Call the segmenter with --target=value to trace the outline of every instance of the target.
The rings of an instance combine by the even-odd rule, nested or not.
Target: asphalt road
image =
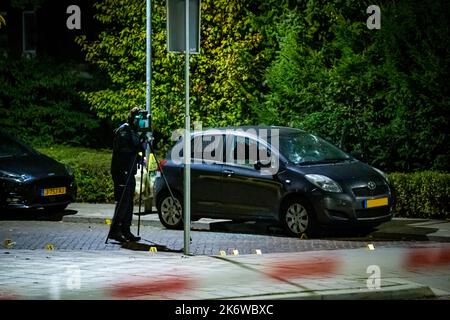
[[[183,249],[183,231],[171,230],[155,226],[141,226],[140,233],[142,239],[139,245],[129,246],[125,248],[113,241],[105,242],[109,228],[107,224],[62,222],[58,217],[29,213],[25,214],[12,214],[2,215],[0,222],[0,235],[1,245],[5,246],[5,241],[13,243],[5,247],[12,250],[17,249],[45,249],[49,243],[57,250],[148,250],[149,246],[157,245],[160,250],[179,252]],[[207,231],[193,230],[191,234],[192,238],[191,253],[201,255],[217,255],[222,250],[230,254],[236,249],[241,254],[252,254],[258,249],[265,253],[292,252],[345,249],[361,248],[373,243],[375,247],[419,247],[425,244],[430,244],[430,241],[412,240],[393,240],[379,239],[370,235],[360,235],[353,233],[330,233],[320,238],[310,239],[299,239],[286,236],[279,230],[268,225],[249,223],[219,223]],[[132,226],[132,231],[136,234],[136,226]]]

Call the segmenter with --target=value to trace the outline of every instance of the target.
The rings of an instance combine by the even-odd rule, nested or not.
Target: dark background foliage
[[[350,151],[364,152],[366,161],[389,171],[411,171],[421,169],[448,170],[449,164],[448,114],[450,106],[449,86],[445,82],[449,78],[450,62],[449,50],[450,40],[448,15],[450,4],[446,1],[405,1],[381,4],[382,19],[380,30],[368,30],[365,23],[365,9],[368,5],[362,1],[309,1],[287,11],[286,18],[277,24],[279,49],[266,74],[267,92],[261,104],[256,108],[260,122],[300,127],[315,132]]]
[[[89,106],[80,96],[79,92],[83,90],[89,90],[93,87],[98,87],[90,76],[86,76],[84,68],[70,63],[59,63],[46,59],[13,59],[0,57],[0,117],[0,126],[14,135],[21,137],[24,141],[36,146],[59,144],[80,145],[84,146],[97,147],[107,146],[111,135],[109,131],[113,131],[107,121],[101,120],[90,110]]]
[[[249,0],[214,1],[204,0],[202,6],[201,53],[191,58],[191,104],[193,121],[201,121],[204,127],[263,123],[299,127],[316,133],[351,152],[363,153],[365,161],[389,171],[449,170],[448,111],[450,106],[449,87],[445,82],[449,77],[449,3],[445,1],[380,1],[382,17],[381,30],[369,30],[366,25],[368,1],[354,0],[314,1],[271,1]],[[108,74],[113,85],[104,90],[85,91],[83,95],[100,117],[123,118],[130,104],[145,105],[145,10],[144,1],[126,0],[126,6],[117,6],[113,0],[101,0],[95,4],[98,13],[95,18],[102,24],[102,31],[97,39],[90,40],[82,36],[77,39],[88,60]],[[153,18],[153,61],[152,102],[155,128],[164,138],[161,147],[166,148],[172,130],[183,127],[184,91],[183,54],[167,54],[165,22],[165,1],[159,0],[155,2]]]
[[[396,210],[404,216],[418,211],[422,216],[443,215],[448,211],[448,173],[450,167],[448,114],[450,110],[449,78],[450,62],[450,3],[445,0],[419,0],[378,1],[381,11],[381,30],[368,30],[366,9],[373,2],[356,0],[202,0],[201,54],[191,56],[191,121],[201,121],[204,127],[252,124],[284,125],[301,128],[319,135],[349,152],[362,154],[364,161],[389,172],[395,172],[391,176],[402,197]],[[60,62],[42,57],[31,59],[15,59],[0,57],[0,126],[36,146],[49,146],[55,144],[100,148],[111,146],[112,130],[125,116],[133,105],[145,106],[145,0],[96,0],[91,5],[100,32],[78,36],[76,42],[85,58],[85,63]],[[157,148],[162,155],[171,145],[170,137],[173,130],[184,127],[184,55],[166,52],[166,0],[154,0],[152,20],[152,106],[154,130],[160,139]],[[103,158],[101,168],[94,167],[62,146],[61,151],[45,148],[62,160],[67,156],[73,161],[85,190],[102,190],[95,186],[111,185],[107,177],[108,161]],[[99,194],[83,193],[83,201],[109,201],[112,191],[108,189]],[[16,0],[12,3],[19,8],[31,4],[44,7],[47,0]],[[436,186],[440,191],[438,201],[428,191]],[[95,157],[82,150],[85,158],[95,162]]]

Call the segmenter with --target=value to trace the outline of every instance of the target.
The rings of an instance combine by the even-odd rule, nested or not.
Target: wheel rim
[[[286,216],[286,222],[289,229],[296,234],[300,234],[306,231],[309,221],[309,217],[307,211],[304,206],[298,203],[294,203],[287,209]]]
[[[182,210],[181,205],[178,199],[169,196],[164,199],[161,204],[161,211],[162,217],[167,224],[171,225],[175,225],[179,223],[182,218]]]

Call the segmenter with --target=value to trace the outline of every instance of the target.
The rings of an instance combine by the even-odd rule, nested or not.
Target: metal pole
[[[152,34],[151,25],[151,16],[152,18],[151,9],[151,0],[146,0],[146,110],[149,117],[148,121],[149,121],[148,125],[151,127],[152,116],[151,107],[151,40],[151,32]],[[150,151],[147,147],[146,153],[147,161],[149,160],[149,155]],[[147,136],[150,140],[153,137],[149,137],[149,133],[147,133]],[[153,141],[149,140],[150,144]]]
[[[191,179],[190,166],[191,148],[190,137],[189,92],[189,74],[190,70],[189,61],[189,6],[189,0],[185,0],[185,38],[186,42],[185,49],[185,124],[184,147],[184,158],[185,162],[184,179],[184,254],[189,254],[190,252],[189,248],[190,244],[190,223],[191,211],[190,213],[191,205],[191,184],[190,177]]]
[[[150,120],[151,114],[151,0],[146,0],[146,110]],[[139,237],[140,229],[141,208],[142,194],[143,170],[143,165],[141,162],[141,172],[140,185],[139,202],[138,225],[137,234]],[[149,150],[146,150],[145,155],[148,162],[149,158]],[[148,132],[147,134],[146,134],[149,139]]]

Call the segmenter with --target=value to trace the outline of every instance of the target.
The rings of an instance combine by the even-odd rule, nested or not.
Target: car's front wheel
[[[182,202],[180,197],[176,194],[173,195],[173,198],[169,193],[165,193],[158,202],[157,206],[158,214],[160,221],[166,228],[171,229],[183,229],[183,221]]]
[[[312,208],[306,200],[300,197],[296,197],[285,202],[282,207],[280,216],[282,224],[287,233],[292,236],[299,237],[305,234],[308,236],[314,235],[317,230],[315,216]]]

